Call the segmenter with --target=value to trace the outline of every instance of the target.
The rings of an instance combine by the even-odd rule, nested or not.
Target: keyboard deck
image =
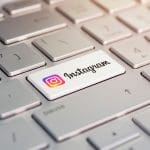
[[[17,2],[5,3],[1,6],[0,14],[0,117],[0,137],[1,149],[6,150],[93,150],[149,150],[150,144],[150,76],[150,0],[74,0],[25,0]]]

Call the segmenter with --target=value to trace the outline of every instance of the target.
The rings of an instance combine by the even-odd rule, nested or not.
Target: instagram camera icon
[[[59,75],[55,74],[50,76],[49,76],[43,79],[43,82],[51,88],[55,88],[61,85],[65,84],[65,82]]]

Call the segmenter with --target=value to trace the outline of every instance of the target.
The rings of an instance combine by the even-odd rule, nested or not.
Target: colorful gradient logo
[[[59,75],[55,74],[50,76],[49,76],[43,79],[43,82],[48,86],[51,88],[55,88],[61,85],[65,84],[65,82]]]

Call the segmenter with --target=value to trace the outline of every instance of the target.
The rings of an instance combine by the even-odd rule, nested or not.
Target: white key
[[[54,4],[62,1],[64,0],[44,0],[49,4]]]
[[[41,5],[40,1],[34,0],[25,0],[23,1],[16,2],[10,3],[5,5],[4,8],[10,15],[20,15],[33,12],[41,10],[42,5]]]
[[[123,22],[130,27],[135,31],[139,33],[146,31],[150,29],[150,12],[147,8],[141,7],[136,7],[138,8],[131,9],[127,11],[122,12],[118,14],[118,19]]]
[[[54,34],[49,35],[36,40],[33,43],[53,61],[57,61],[77,54],[94,48],[93,44],[88,40],[79,32],[73,29],[70,30],[68,29],[64,30],[61,30],[61,31]]]
[[[64,4],[59,5],[59,7],[57,7],[57,10],[62,13],[72,21],[75,23],[79,23],[84,21],[98,17],[103,15],[103,12],[93,4],[89,1],[88,0],[84,1],[78,0],[74,0],[76,1],[71,1],[67,3],[62,3]]]
[[[114,0],[94,0],[96,4],[100,5],[102,7],[107,11],[110,13],[114,13],[114,12],[118,11],[131,7],[135,5],[135,1],[133,0],[115,0],[115,3]]]
[[[92,53],[73,60],[64,63],[35,73],[28,76],[28,80],[40,91],[50,100],[52,100],[65,95],[76,91],[94,84],[116,76],[125,72],[125,69],[115,61],[108,56],[108,55],[101,51],[97,51]]]
[[[97,40],[104,45],[107,44],[120,40],[127,37],[131,36],[132,33],[125,27],[123,25],[113,18],[109,17],[104,17],[98,20],[92,21],[87,23],[82,27],[84,31],[85,31]]]
[[[96,150],[111,150],[123,145],[127,143],[133,141],[131,140],[135,140],[140,137],[140,133],[135,130],[135,126],[136,127],[131,121],[131,123],[125,119],[126,120],[117,120],[107,124],[108,125],[101,126],[93,130],[89,135],[87,139],[89,143],[91,143]]]
[[[121,58],[132,67],[134,68],[138,68],[141,67],[150,63],[150,45],[148,41],[143,38],[135,37],[136,38],[131,38],[120,42],[113,45],[111,49],[111,51]]]

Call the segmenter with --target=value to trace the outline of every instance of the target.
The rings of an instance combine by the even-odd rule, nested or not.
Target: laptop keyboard
[[[149,150],[150,144],[150,121],[149,117],[150,113],[150,51],[150,0],[75,0],[27,0],[23,1],[7,3],[3,5],[0,12],[0,95],[1,99],[0,104],[0,137],[1,149],[6,150],[93,150]]]

